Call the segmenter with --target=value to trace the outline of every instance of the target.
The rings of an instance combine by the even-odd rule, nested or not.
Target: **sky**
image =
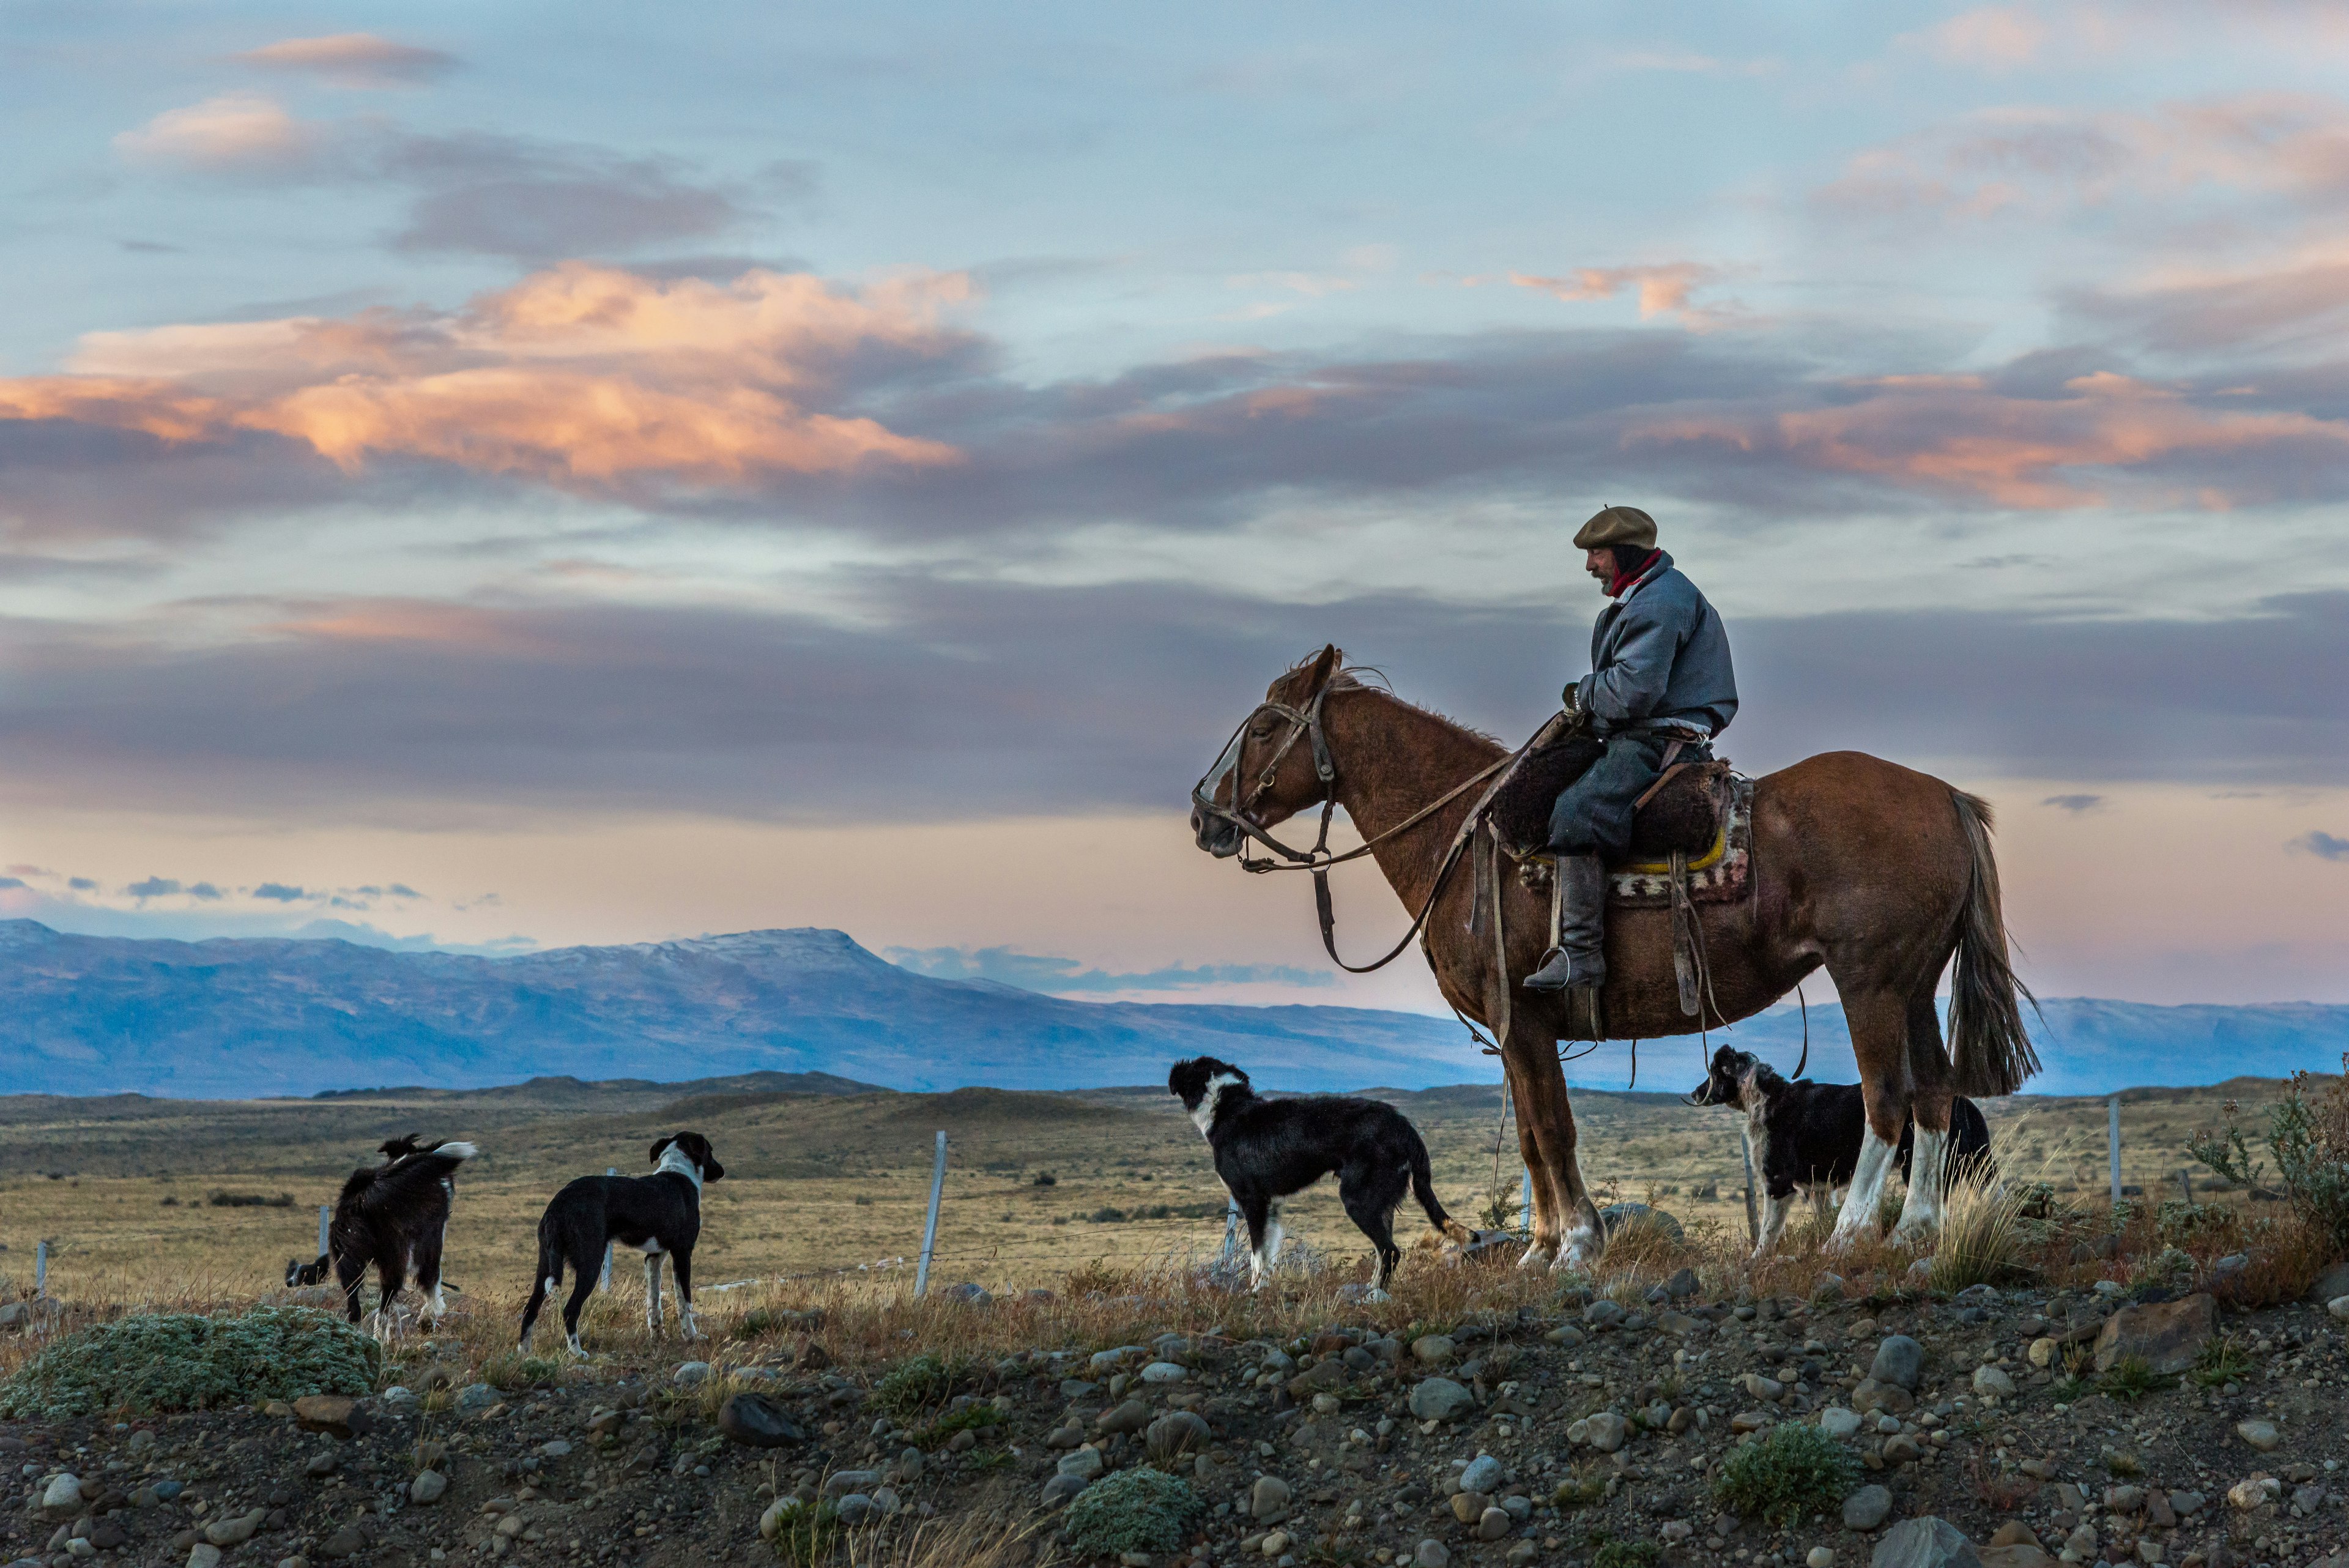
[[[2172,4],[1423,6],[702,6],[111,5],[0,4],[0,911],[75,930],[183,936],[304,933],[493,952],[774,926],[833,925],[913,967],[1094,996],[1441,1006],[1417,961],[1346,980],[1321,959],[1303,885],[1247,877],[1191,847],[1184,795],[1231,728],[1292,659],[1333,640],[1410,698],[1512,738],[1531,732],[1587,661],[1597,597],[1569,536],[1601,504],[1638,504],[1727,620],[1744,704],[1720,751],[1756,774],[1826,749],[1867,749],[1989,796],[2023,975],[2043,993],[2170,1002],[2349,1001],[2349,5]],[[1340,877],[1340,940],[1381,950],[1405,917],[1371,872]]]

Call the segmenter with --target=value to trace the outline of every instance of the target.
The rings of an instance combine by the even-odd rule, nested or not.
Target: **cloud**
[[[371,34],[357,33],[281,40],[233,57],[235,61],[264,68],[307,73],[335,86],[357,88],[375,88],[415,86],[445,73],[458,63],[454,56],[435,49],[397,43]]]
[[[264,882],[252,889],[252,896],[258,899],[291,903],[305,899],[310,896],[303,888],[274,882]]]
[[[1278,965],[1239,964],[1172,965],[1143,972],[1112,972],[1087,967],[1079,960],[1020,953],[1007,947],[914,949],[893,946],[883,953],[892,963],[928,976],[951,980],[983,980],[1050,994],[1069,995],[1106,992],[1178,992],[1219,985],[1254,983],[1326,987],[1335,985],[1337,977],[1329,971]]]
[[[2096,794],[2064,794],[2047,797],[2041,802],[2042,805],[2053,807],[2075,815],[2097,810],[2106,804],[2107,796]]]
[[[424,606],[394,601],[320,602],[207,647],[34,622],[0,623],[0,794],[31,805],[428,826],[482,813],[646,811],[811,823],[967,820],[1011,814],[1182,809],[1184,792],[1267,682],[1305,648],[1330,639],[1392,671],[1405,696],[1513,735],[1541,722],[1541,681],[1495,682],[1494,670],[1549,670],[1588,625],[1584,606],[1467,605],[1413,593],[1288,601],[1158,584],[1050,588],[903,576],[871,582],[855,620],[709,606]],[[1732,619],[1744,706],[1726,751],[1756,774],[1834,743],[1964,778],[2063,780],[2083,794],[2127,779],[2232,785],[2334,783],[2349,770],[2349,721],[2333,696],[2333,672],[2349,665],[2349,593],[2289,595],[2230,620],[2074,619],[2036,613],[1896,611]]]
[[[0,877],[0,889],[9,889],[25,888],[29,885],[22,878],[13,876]]]
[[[2272,500],[2296,493],[2304,475],[2339,469],[2349,452],[2349,422],[2291,410],[2235,410],[2181,389],[2102,371],[2064,380],[2055,395],[2017,395],[1977,376],[1902,376],[1858,382],[1835,405],[1781,412],[1667,417],[1631,433],[1630,440],[1671,447],[1714,444],[1824,471],[1871,475],[1912,487],[1972,496],[2012,509],[2058,510],[2102,506],[2133,499],[2168,505],[2222,507]]]
[[[2005,214],[2037,219],[2136,197],[2172,218],[2178,202],[2197,192],[2267,196],[2316,213],[2333,211],[2349,186],[2349,104],[2329,96],[2263,90],[2174,101],[2143,111],[2009,105],[1975,111],[1938,127],[1853,154],[1839,177],[1818,190],[1814,201],[1831,213],[1901,221],[1930,213],[1981,220]]]
[[[750,272],[723,286],[691,278],[652,280],[620,269],[570,262],[446,313],[422,309],[88,334],[67,375],[0,379],[0,421],[48,421],[133,433],[172,446],[221,445],[259,433],[297,443],[351,474],[381,459],[412,458],[583,492],[620,493],[636,486],[750,489],[787,476],[840,473],[871,464],[941,464],[957,456],[947,444],[898,434],[871,418],[813,408],[870,358],[948,356],[960,343],[939,317],[968,296],[967,281],[955,275],[907,275],[854,291],[806,275]]]
[[[1935,57],[1946,62],[1997,69],[2011,69],[2035,63],[2049,41],[2052,32],[2046,20],[2022,5],[1979,6],[1952,16],[1927,30],[1918,40]]]
[[[1715,268],[1691,261],[1667,264],[1580,269],[1557,277],[1510,272],[1508,281],[1516,286],[1534,289],[1568,302],[1608,299],[1628,291],[1634,296],[1642,321],[1660,316],[1673,317],[1691,326],[1719,325],[1732,314],[1723,307],[1694,306],[1690,299],[1693,290],[1716,281],[1721,275]]]
[[[184,890],[178,880],[151,876],[140,881],[127,886],[122,889],[125,894],[143,901],[149,898],[178,894]]]
[[[2349,837],[2339,836],[2319,830],[2312,831],[2292,841],[2287,847],[2333,861],[2349,860]]]
[[[692,179],[688,168],[673,158],[627,158],[598,148],[477,133],[446,136],[401,136],[384,148],[378,164],[383,176],[419,186],[406,223],[391,239],[394,249],[418,253],[466,253],[505,256],[526,262],[627,252],[647,244],[700,239],[726,233],[746,215],[736,196]],[[783,165],[767,181],[771,192],[802,194],[812,179],[802,165]]]
[[[76,891],[91,891],[97,889],[98,884],[94,879],[79,877],[73,877],[68,879],[67,885],[70,889]]]
[[[114,143],[129,158],[215,172],[285,172],[298,170],[319,152],[325,139],[319,128],[295,119],[277,101],[260,94],[241,92],[220,95],[189,107],[162,112],[140,129],[119,133]]]
[[[225,897],[217,887],[208,882],[201,881],[189,886],[186,891],[188,896],[202,901],[217,901]]]

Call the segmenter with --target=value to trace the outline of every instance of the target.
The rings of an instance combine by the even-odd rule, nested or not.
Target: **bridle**
[[[1321,936],[1330,960],[1351,973],[1369,973],[1392,961],[1419,935],[1467,846],[1503,774],[1523,752],[1504,757],[1465,779],[1401,822],[1342,853],[1331,853],[1327,843],[1336,803],[1337,769],[1323,726],[1323,707],[1333,687],[1325,683],[1303,709],[1268,699],[1244,718],[1190,794],[1195,809],[1207,818],[1224,822],[1244,836],[1238,862],[1250,874],[1299,869],[1312,873]],[[1345,962],[1334,946],[1334,909],[1328,875],[1330,868],[1371,854],[1375,848],[1423,824],[1445,806],[1486,780],[1495,781],[1461,825],[1438,870],[1428,896],[1402,939],[1383,956],[1361,967]],[[1323,794],[1317,837],[1310,849],[1299,850],[1279,841],[1252,818],[1253,808],[1275,783],[1281,764],[1301,739],[1308,741]],[[1239,793],[1238,766],[1249,730],[1268,712],[1287,722],[1288,727],[1244,799]],[[1213,797],[1228,777],[1236,803],[1227,808]],[[1251,839],[1280,858],[1249,858],[1246,850]]]

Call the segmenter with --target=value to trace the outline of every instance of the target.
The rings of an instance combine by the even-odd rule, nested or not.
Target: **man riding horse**
[[[1548,847],[1555,853],[1562,893],[1559,950],[1522,982],[1526,989],[1546,992],[1600,987],[1608,975],[1603,946],[1608,867],[1626,857],[1637,805],[1670,766],[1709,758],[1712,739],[1727,727],[1738,707],[1728,639],[1719,614],[1657,543],[1655,520],[1636,506],[1609,505],[1591,517],[1573,537],[1589,572],[1611,601],[1599,615],[1592,636],[1591,672],[1563,690],[1565,713],[1604,746],[1598,759],[1557,797],[1549,820]]]

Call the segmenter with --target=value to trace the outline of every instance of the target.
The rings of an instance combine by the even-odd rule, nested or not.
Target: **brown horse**
[[[1954,1096],[2008,1095],[2039,1067],[2017,1006],[2024,992],[2010,968],[1986,803],[1927,775],[1855,752],[1814,756],[1754,784],[1752,895],[1698,907],[1713,981],[1708,1016],[1723,1023],[1755,1014],[1824,964],[1844,1003],[1865,1092],[1868,1132],[1831,1246],[1868,1232],[1905,1122],[1916,1118],[1916,1159],[1895,1241],[1924,1244],[1939,1224],[1943,1153]],[[1195,794],[1192,824],[1198,846],[1221,858],[1237,854],[1250,836],[1330,800],[1344,809],[1408,909],[1432,905],[1421,943],[1445,999],[1463,1014],[1490,1027],[1506,1016],[1501,1053],[1518,1109],[1522,1158],[1534,1176],[1535,1234],[1524,1265],[1577,1267],[1596,1257],[1605,1241],[1576,1159],[1577,1135],[1557,1045],[1569,1032],[1565,996],[1524,991],[1518,981],[1538,963],[1547,929],[1547,898],[1501,876],[1508,945],[1504,975],[1489,929],[1471,934],[1472,878],[1464,868],[1437,885],[1454,839],[1481,791],[1461,786],[1506,756],[1499,742],[1356,680],[1330,646],[1276,680]],[[1679,1005],[1667,909],[1617,909],[1608,920],[1602,1012],[1610,1038],[1651,1038],[1696,1031]],[[1951,1031],[1955,1066],[1943,1048],[1934,989],[1954,957]]]

